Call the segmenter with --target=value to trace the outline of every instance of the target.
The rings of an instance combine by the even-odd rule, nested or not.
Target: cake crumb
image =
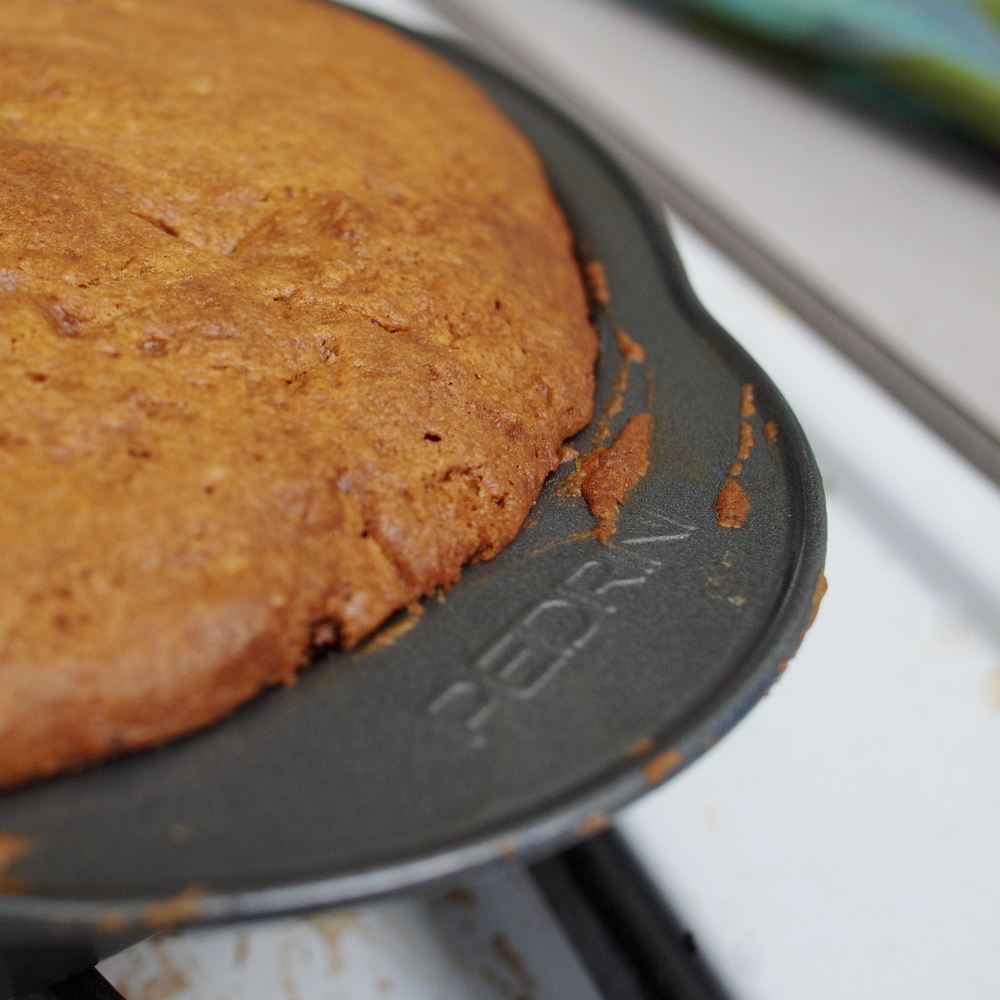
[[[645,737],[637,740],[631,744],[627,749],[627,755],[631,758],[635,758],[645,756],[649,751],[653,749],[654,743],[652,737]]]
[[[649,785],[653,786],[661,784],[665,779],[679,767],[683,759],[681,754],[676,748],[671,748],[647,760],[642,769],[643,776]]]
[[[140,912],[139,922],[149,928],[160,929],[191,921],[199,915],[202,901],[205,895],[204,888],[199,885],[191,885],[169,898],[147,904]]]
[[[632,339],[624,330],[616,329],[615,333],[616,339],[619,349],[624,357],[629,361],[635,363],[644,363],[646,359],[646,353],[644,347]]]
[[[579,829],[581,834],[585,837],[590,837],[602,832],[609,826],[610,820],[606,812],[601,811],[597,811],[588,815],[581,823]]]
[[[587,285],[595,302],[601,305],[608,305],[611,301],[611,295],[607,280],[605,266],[599,261],[593,260],[584,267],[584,274]]]
[[[604,441],[610,436],[609,419],[622,411],[628,387],[628,367],[624,366],[617,376],[610,397],[605,407],[601,418],[598,422],[598,435]]]
[[[740,431],[739,444],[736,459],[742,462],[750,459],[754,443],[754,438],[752,425],[744,420],[740,426]]]
[[[365,652],[381,649],[390,646],[416,626],[424,612],[424,605],[419,601],[412,601],[406,607],[406,615],[399,621],[384,628],[375,634],[364,647]]]

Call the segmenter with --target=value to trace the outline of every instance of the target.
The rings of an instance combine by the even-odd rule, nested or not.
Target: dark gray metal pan
[[[268,692],[221,724],[172,745],[0,796],[0,831],[33,837],[35,847],[8,871],[24,881],[20,894],[0,895],[0,940],[6,948],[94,946],[102,953],[167,923],[237,920],[360,900],[416,885],[504,856],[538,857],[602,827],[609,815],[702,753],[730,729],[777,678],[806,628],[825,554],[825,510],[819,473],[795,417],[765,374],[697,303],[658,215],[615,164],[574,125],[523,89],[456,49],[432,42],[487,90],[538,148],[579,241],[581,257],[604,262],[613,296],[613,320],[647,349],[647,363],[632,366],[624,408],[611,422],[616,431],[632,413],[651,410],[655,426],[650,470],[623,508],[618,532],[605,547],[586,533],[594,523],[583,502],[560,496],[564,467],[551,478],[519,538],[491,563],[470,568],[445,600],[429,600],[419,624],[387,643],[325,657],[306,670],[296,687]],[[757,441],[740,480],[753,506],[742,530],[719,527],[713,505],[737,450],[742,386],[753,384],[758,414],[749,419]],[[607,402],[624,362],[616,345],[611,315],[601,312],[598,410]],[[778,427],[774,442],[761,432],[766,421]]]

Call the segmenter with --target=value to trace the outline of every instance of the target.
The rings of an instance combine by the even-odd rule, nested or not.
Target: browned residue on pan
[[[406,606],[406,616],[399,621],[383,629],[374,635],[362,648],[362,652],[370,652],[390,646],[416,626],[424,612],[424,605],[419,601],[414,601]]]
[[[26,877],[10,874],[0,874],[0,895],[22,895],[28,893],[31,888],[31,882]]]
[[[610,418],[620,413],[623,407],[625,395],[628,387],[628,368],[627,363],[618,373],[613,387],[611,396],[605,406],[602,416],[598,421],[597,427],[599,440],[603,441],[610,437]]]
[[[785,672],[789,662],[797,653],[807,633],[814,623],[818,614],[821,603],[828,589],[828,583],[825,574],[822,570],[818,575],[811,602],[811,609],[809,618],[801,633],[798,643],[787,659],[780,660],[777,664],[777,671],[779,676]]]
[[[744,469],[744,463],[750,459],[755,442],[753,428],[748,419],[758,413],[754,401],[754,390],[752,384],[745,384],[742,388],[740,407],[741,419],[736,457],[730,467],[714,503],[714,509],[720,526],[735,529],[742,528],[751,508],[750,501],[738,480]]]
[[[530,555],[535,556],[552,548],[575,542],[584,541],[594,537],[594,528],[588,528],[544,543],[531,550]],[[579,491],[573,494],[567,493],[567,495],[580,496]]]
[[[779,428],[777,422],[773,420],[765,422],[762,429],[765,438],[768,442],[773,444],[777,441],[779,434]]]
[[[510,838],[501,838],[497,843],[497,850],[498,854],[501,858],[508,859],[513,858],[517,853],[517,845],[515,841]]]
[[[569,497],[577,497],[581,495],[585,472],[583,465],[594,453],[603,449],[607,441],[611,436],[611,419],[621,412],[628,386],[628,362],[622,366],[617,375],[609,398],[594,425],[591,435],[591,447],[583,456],[570,447],[562,452],[560,464],[568,459],[567,451],[575,453],[572,456],[576,463],[576,469],[566,476],[559,488],[559,493]]]
[[[22,857],[32,852],[36,845],[36,838],[26,835],[0,832],[0,872],[5,872],[8,867]]]
[[[19,894],[25,892],[31,887],[27,879],[9,872],[8,868],[21,858],[32,852],[36,846],[36,838],[26,835],[0,832],[0,894]]]
[[[607,282],[606,269],[600,261],[595,260],[588,263],[584,269],[585,281],[593,299],[597,304],[606,305],[611,302],[611,293]]]
[[[577,468],[565,477],[559,488],[559,492],[565,496],[572,497],[580,497],[585,473],[582,466],[590,455],[604,447],[605,443],[611,436],[611,418],[621,412],[628,385],[628,363],[618,371],[611,394],[602,411],[596,420],[590,436],[590,449],[582,455],[574,449],[566,447],[561,455],[560,464],[567,460],[567,451],[575,453],[572,456]]]
[[[129,926],[130,922],[127,916],[122,910],[115,908],[109,908],[101,912],[97,919],[96,924],[98,931],[103,934],[112,935],[122,934]]]
[[[201,885],[191,885],[167,899],[149,903],[139,911],[138,923],[153,929],[161,929],[190,921],[198,917],[205,892]]]
[[[602,811],[597,811],[588,815],[581,823],[579,829],[581,834],[586,837],[594,836],[606,829],[610,825],[610,820],[608,814]]]
[[[811,605],[811,613],[800,640],[800,644],[806,633],[814,623],[818,614],[821,603],[828,589],[828,582],[824,572],[822,571],[818,574]]]
[[[643,757],[653,748],[654,742],[651,737],[646,737],[635,741],[628,747],[626,752],[628,757],[633,758]]]
[[[616,328],[615,333],[617,343],[620,351],[627,361],[639,364],[644,363],[646,359],[646,353],[644,347],[635,341],[623,330]]]
[[[649,785],[657,785],[661,783],[678,768],[682,761],[682,755],[678,750],[671,748],[647,760],[642,769],[643,777]]]
[[[744,462],[750,459],[754,443],[754,437],[752,425],[744,420],[740,426],[739,444],[736,457],[738,461]]]
[[[600,520],[594,531],[595,537],[605,545],[616,530],[619,507],[648,469],[651,423],[650,414],[637,414],[630,418],[611,446],[594,450],[583,457],[578,464],[579,483],[574,485],[586,499],[592,515]]]
[[[559,492],[568,497],[585,497],[592,515],[598,519],[598,524],[583,537],[591,535],[606,545],[616,529],[619,507],[648,469],[651,432],[651,417],[649,413],[632,415],[611,444],[605,445],[611,437],[611,419],[622,411],[628,387],[630,365],[645,362],[645,350],[622,330],[616,329],[616,340],[625,363],[618,372],[609,398],[595,424],[591,439],[593,445],[586,454],[576,456],[576,468],[562,482]],[[653,381],[647,371],[647,401],[651,407],[653,392]]]
[[[750,509],[750,502],[737,479],[730,477],[724,483],[716,499],[714,507],[720,526],[728,528],[738,529],[742,528]]]

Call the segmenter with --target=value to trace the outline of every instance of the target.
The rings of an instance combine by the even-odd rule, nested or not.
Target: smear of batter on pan
[[[594,536],[605,545],[616,530],[619,507],[646,472],[649,465],[648,455],[651,433],[651,416],[647,413],[632,416],[609,447],[596,449],[581,458],[576,480],[566,491],[584,496],[593,515],[600,520],[594,531]]]
[[[595,260],[588,263],[584,269],[584,276],[588,287],[595,302],[601,305],[608,305],[611,301],[611,293],[607,282],[606,271],[603,264]]]
[[[631,364],[643,364],[646,358],[645,350],[622,330],[615,329],[616,341],[625,362],[618,373],[609,399],[595,425],[591,451],[576,458],[576,469],[565,478],[560,490],[565,496],[585,497],[592,515],[599,519],[592,534],[605,546],[616,530],[619,507],[648,469],[651,432],[651,413],[638,414],[630,417],[612,444],[604,446],[611,436],[611,418],[621,413],[627,391]],[[652,403],[652,381],[647,385],[647,402]]]

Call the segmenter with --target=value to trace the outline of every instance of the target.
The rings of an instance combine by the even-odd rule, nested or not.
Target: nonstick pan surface
[[[614,301],[594,317],[602,339],[597,413],[605,409],[625,368],[629,378],[622,411],[610,419],[615,433],[632,413],[652,412],[654,433],[650,470],[623,508],[618,532],[605,547],[589,534],[594,522],[583,502],[559,491],[570,464],[553,474],[518,539],[490,563],[469,568],[452,592],[425,602],[423,616],[361,650],[331,654],[308,668],[294,687],[267,692],[220,724],[179,742],[0,796],[0,832],[31,837],[34,848],[7,870],[4,884],[20,891],[0,896],[0,941],[123,939],[169,923],[230,920],[353,901],[416,885],[501,856],[536,856],[601,828],[612,813],[695,758],[731,728],[777,678],[806,628],[825,554],[825,513],[821,482],[811,452],[793,415],[765,374],[696,302],[657,212],[587,136],[536,97],[459,50],[433,43],[486,89],[536,146],[575,231],[582,259],[603,261]],[[756,443],[739,479],[752,505],[742,529],[720,527],[713,505],[738,449],[743,385],[753,385],[757,413],[748,418]],[[646,348],[646,363],[627,365],[615,341],[615,323]],[[582,451],[593,443],[593,426],[573,443]]]

